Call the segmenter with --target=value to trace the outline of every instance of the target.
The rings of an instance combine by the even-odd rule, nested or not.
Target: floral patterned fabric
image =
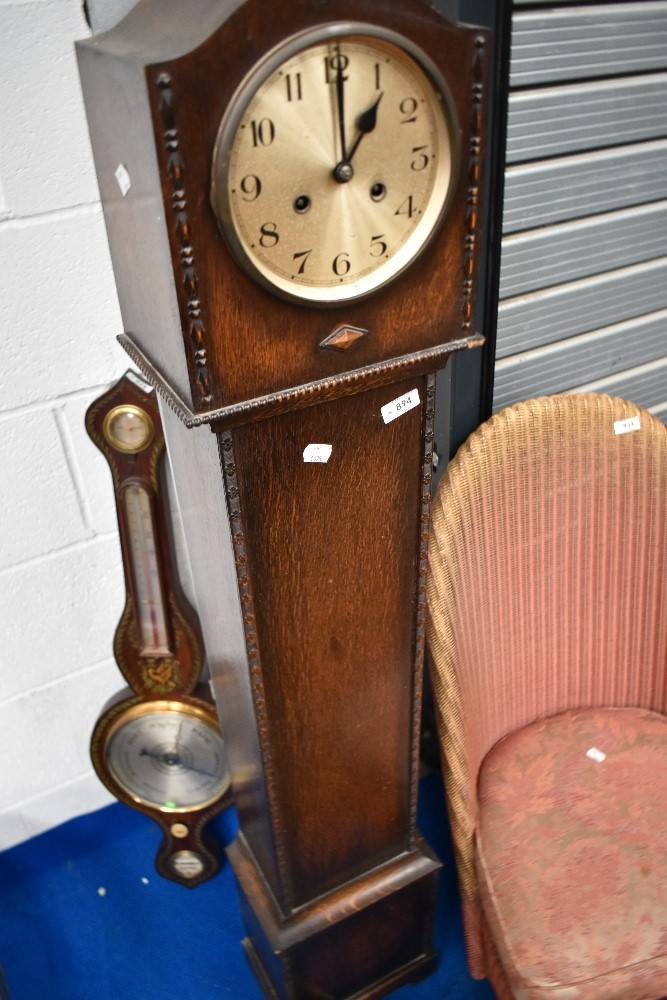
[[[480,772],[477,865],[483,910],[514,997],[518,1000],[654,1000],[667,994],[667,716],[641,709],[614,708],[571,711],[542,720],[501,739],[485,758]]]

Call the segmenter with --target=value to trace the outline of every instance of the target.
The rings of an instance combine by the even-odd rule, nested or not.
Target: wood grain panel
[[[407,849],[410,823],[411,734],[413,701],[411,676],[415,649],[415,589],[417,581],[420,503],[422,407],[418,407],[385,426],[379,407],[417,386],[411,381],[285,415],[267,424],[248,425],[233,432],[240,501],[245,510],[245,542],[252,589],[273,760],[278,778],[276,797],[295,906],[364,871],[371,857],[375,864]],[[328,464],[304,464],[302,452],[309,443],[328,443],[334,447]],[[349,811],[359,818],[352,831],[345,815]]]

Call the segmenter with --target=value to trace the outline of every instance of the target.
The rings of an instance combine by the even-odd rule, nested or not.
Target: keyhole
[[[310,198],[306,194],[302,194],[295,199],[293,207],[296,212],[300,214],[303,214],[307,212],[311,206],[311,202]]]

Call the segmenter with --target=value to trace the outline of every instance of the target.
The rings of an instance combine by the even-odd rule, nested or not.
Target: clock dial
[[[124,453],[134,453],[144,450],[149,444],[153,437],[153,426],[149,415],[143,410],[136,406],[129,404],[123,404],[111,410],[104,421],[103,432],[108,442],[117,450]]]
[[[104,759],[110,775],[126,794],[139,803],[154,807],[165,812],[198,809],[216,801],[229,785],[223,738],[203,712],[182,702],[155,701],[135,704],[119,717],[107,737],[104,750]]]
[[[443,84],[437,84],[434,72],[425,70],[426,60],[395,36],[362,28],[340,32],[330,25],[327,31],[304,33],[269,56],[242,85],[221,125],[214,157],[212,201],[229,243],[239,262],[264,284],[283,295],[318,304],[337,303],[370,294],[396,276],[420,253],[441,220],[452,184],[453,144],[450,113]]]

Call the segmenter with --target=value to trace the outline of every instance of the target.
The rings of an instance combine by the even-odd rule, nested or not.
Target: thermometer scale
[[[232,801],[226,759],[225,746],[207,687],[200,683],[204,653],[196,617],[182,593],[175,565],[168,498],[164,482],[165,446],[155,392],[139,377],[130,372],[91,405],[86,415],[87,432],[108,461],[113,478],[126,586],[126,603],[114,637],[114,656],[131,689],[120,694],[102,713],[94,729],[91,742],[91,758],[99,778],[118,799],[153,818],[164,834],[154,862],[162,876],[192,887],[218,872],[221,853],[206,824]]]
[[[128,545],[130,549],[136,599],[136,609],[140,640],[140,652],[141,656],[168,657],[173,654],[168,637],[163,591],[156,545],[156,533],[150,495],[144,486],[136,483],[128,483],[122,490],[122,509],[126,520]]]

